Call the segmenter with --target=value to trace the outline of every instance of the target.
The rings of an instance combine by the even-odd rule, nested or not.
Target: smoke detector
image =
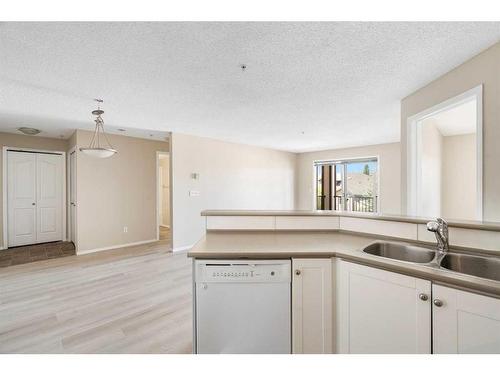
[[[41,131],[38,129],[27,127],[21,127],[17,129],[25,135],[36,135],[40,133]]]

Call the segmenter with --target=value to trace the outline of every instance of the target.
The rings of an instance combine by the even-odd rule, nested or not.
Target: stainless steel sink
[[[492,257],[470,255],[466,254],[448,253],[440,260],[440,267],[453,271],[465,274],[493,280],[500,281],[500,259]]]
[[[382,257],[415,263],[430,263],[435,258],[436,252],[427,248],[409,245],[390,242],[378,241],[369,245],[363,249],[363,252]]]

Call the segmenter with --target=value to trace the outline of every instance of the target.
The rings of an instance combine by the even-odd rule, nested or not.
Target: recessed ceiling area
[[[38,128],[47,136],[68,137],[75,128],[94,130],[91,112],[95,106],[94,97],[102,98],[106,130],[122,128],[161,132],[177,132],[297,152],[399,141],[401,99],[477,54],[500,40],[500,23],[448,22],[414,22],[376,23],[370,22],[286,23],[253,22],[221,23],[217,22],[101,23],[9,23],[0,23],[0,79],[1,89],[0,112],[0,131],[12,131],[22,126]]]
[[[477,124],[477,104],[475,99],[461,104],[447,110],[441,111],[434,115],[430,116],[423,120],[423,124],[431,122],[435,124],[443,136],[451,136],[469,134],[475,133]]]

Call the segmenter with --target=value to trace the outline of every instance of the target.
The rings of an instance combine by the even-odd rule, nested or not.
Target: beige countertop
[[[372,213],[354,213],[334,211],[304,210],[205,210],[201,212],[201,216],[310,216],[333,217],[351,217],[378,220],[393,221],[422,224],[426,223],[435,218],[431,218],[408,216]],[[496,222],[446,219],[450,227],[487,230],[492,231],[500,231],[500,223]]]
[[[209,232],[188,252],[188,256],[195,258],[208,259],[278,259],[304,257],[335,257],[416,277],[475,291],[493,296],[500,297],[500,282],[457,273],[439,268],[435,265],[416,264],[380,257],[362,252],[362,248],[372,242],[381,239],[374,236],[337,232],[279,232],[247,231],[243,232],[235,231],[219,231],[217,232]]]

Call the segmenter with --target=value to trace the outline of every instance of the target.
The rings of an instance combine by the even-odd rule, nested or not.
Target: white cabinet
[[[293,353],[333,353],[333,306],[332,259],[292,259],[293,268],[292,291],[292,343]]]
[[[434,304],[433,309],[433,353],[500,353],[500,299],[493,298],[438,285],[432,286]]]
[[[429,281],[352,263],[338,259],[337,264],[337,319],[336,323],[337,345],[338,353],[386,353],[390,354],[407,353],[431,353],[431,282]]]

